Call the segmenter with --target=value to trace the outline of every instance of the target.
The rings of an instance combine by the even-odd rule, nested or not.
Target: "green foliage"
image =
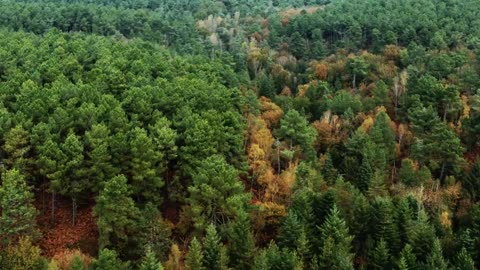
[[[195,236],[190,243],[189,245],[189,249],[185,259],[185,265],[187,269],[188,270],[204,270],[206,269],[203,264],[204,255],[203,252],[201,244],[198,240],[197,240]]]
[[[223,245],[220,241],[220,238],[217,233],[216,229],[214,225],[210,224],[206,229],[206,234],[203,245],[204,247],[203,265],[204,265],[206,269],[219,270],[223,270],[227,269],[228,256],[227,256],[225,247]]]
[[[134,202],[130,196],[131,192],[126,179],[123,175],[119,175],[107,181],[97,200],[96,205],[93,211],[96,218],[99,231],[99,244],[101,248],[109,247],[117,249],[121,251],[126,251],[128,241],[137,224],[137,220],[139,215],[139,211]]]
[[[85,270],[86,268],[83,261],[81,257],[77,255],[75,255],[68,269],[69,270]]]
[[[288,143],[291,149],[295,145],[300,146],[304,155],[306,159],[311,160],[315,158],[315,153],[313,149],[313,144],[316,138],[315,130],[311,127],[303,116],[297,111],[292,109],[287,112],[282,119],[277,133],[278,133],[279,138],[284,140]]]
[[[321,248],[321,253],[319,259],[319,264],[322,269],[353,269],[353,255],[351,252],[352,247],[351,244],[353,237],[349,235],[348,228],[345,222],[341,217],[336,205],[334,205],[324,224],[320,227],[321,239],[323,239],[323,244]]]
[[[139,268],[141,270],[163,270],[163,266],[161,264],[156,258],[154,253],[151,249],[150,247],[147,247],[146,251]]]
[[[92,262],[92,269],[97,270],[124,270],[129,269],[128,264],[124,263],[118,258],[118,254],[113,250],[105,249],[101,249],[99,253],[98,258]]]
[[[2,183],[0,187],[0,209],[1,207],[0,228],[1,244],[6,245],[12,244],[14,240],[24,236],[36,237],[37,233],[35,226],[35,219],[38,213],[33,204],[34,196],[27,184],[24,177],[18,169],[12,169],[2,174]]]
[[[231,223],[228,234],[229,243],[228,250],[229,260],[231,268],[242,270],[251,269],[255,250],[255,241],[253,235],[251,231],[250,218],[247,214],[241,213],[237,218],[235,222]]]
[[[234,167],[226,163],[223,157],[215,155],[204,160],[198,168],[193,176],[193,185],[188,188],[190,195],[187,200],[191,204],[195,226],[199,229],[205,229],[209,223],[221,226],[224,226],[228,220],[236,217],[246,211],[249,195],[243,191],[244,189],[243,185],[238,179],[238,172]]]

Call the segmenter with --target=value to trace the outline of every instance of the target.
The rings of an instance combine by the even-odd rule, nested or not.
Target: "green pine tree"
[[[69,270],[85,270],[86,268],[86,267],[81,257],[77,255],[75,255],[68,269]]]
[[[123,263],[118,257],[117,253],[113,250],[105,249],[101,249],[98,256],[98,259],[93,260],[92,265],[92,269],[95,270],[124,270],[129,269],[129,265],[127,263]]]
[[[428,269],[432,269],[445,270],[448,268],[445,260],[442,253],[442,250],[440,242],[437,237],[434,242],[432,247],[431,252],[427,258],[427,265]]]
[[[474,262],[467,250],[464,248],[462,248],[460,252],[457,255],[455,259],[455,269],[458,270],[474,270],[476,269],[474,263]]]
[[[336,205],[334,205],[324,224],[320,228],[321,239],[325,239],[323,241],[321,252],[319,259],[319,263],[322,269],[353,269],[353,255],[351,252],[352,247],[351,244],[353,237],[349,235],[348,228],[345,221],[341,217]]]
[[[189,248],[189,250],[186,256],[185,263],[186,269],[189,270],[207,270],[204,266],[203,261],[204,257],[202,247],[200,242],[194,237],[190,243]]]
[[[255,243],[253,235],[251,231],[250,221],[250,217],[245,213],[241,213],[237,218],[237,220],[230,225],[228,237],[229,241],[229,248],[228,246],[230,264],[234,269],[243,270],[247,270],[252,268],[253,257],[254,255]]]
[[[37,211],[33,205],[34,196],[27,184],[24,177],[18,169],[13,169],[6,172],[2,175],[2,183],[0,187],[0,209],[2,209],[0,219],[0,244],[10,244],[15,239],[21,236],[36,236],[35,219],[37,215]]]
[[[223,270],[227,268],[227,262],[228,260],[226,256],[226,252],[225,248],[221,242],[216,229],[214,225],[210,224],[206,230],[206,235],[204,241],[204,253],[203,262],[206,269],[213,270]]]
[[[113,247],[123,250],[127,248],[129,237],[136,226],[137,220],[140,213],[133,200],[130,196],[131,192],[127,184],[127,180],[123,175],[119,175],[106,182],[104,187],[97,199],[97,202],[93,210],[95,216],[97,220],[97,224],[99,232],[99,242],[100,248]]]
[[[154,253],[150,247],[147,247],[145,254],[142,260],[140,265],[139,270],[163,270],[162,264],[156,258]]]
[[[390,263],[391,261],[391,257],[390,252],[385,241],[382,238],[376,245],[374,249],[371,253],[369,262],[370,268],[368,269],[379,269],[377,270],[390,269],[391,267]]]

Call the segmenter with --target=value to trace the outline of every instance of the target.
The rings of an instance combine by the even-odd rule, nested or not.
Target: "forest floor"
[[[58,199],[56,204],[54,222],[52,222],[51,211],[51,202],[49,197],[44,204],[41,199],[37,201],[37,207],[41,212],[37,219],[38,224],[42,235],[39,245],[45,256],[52,258],[57,254],[69,249],[80,249],[84,254],[95,255],[97,252],[97,234],[95,220],[92,213],[93,205],[79,206],[77,212],[75,225],[72,224],[72,205],[70,200]],[[42,196],[37,196],[37,198],[42,198]]]

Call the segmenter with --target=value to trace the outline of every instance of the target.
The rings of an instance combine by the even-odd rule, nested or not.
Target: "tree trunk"
[[[76,198],[72,198],[72,225],[75,225],[76,223],[76,216],[77,206],[77,202]]]
[[[439,180],[442,181],[443,181],[445,169],[446,164],[444,161],[442,164],[440,176]]]
[[[54,190],[52,193],[51,210],[51,221],[53,225],[55,222],[55,206],[56,194]]]
[[[356,89],[356,75],[354,72],[353,77],[352,84],[355,91]]]

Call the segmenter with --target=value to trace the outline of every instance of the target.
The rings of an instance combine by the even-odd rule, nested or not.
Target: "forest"
[[[2,0],[0,6],[0,270],[351,270],[355,269],[418,270],[480,270],[480,2],[475,0],[60,0]]]

